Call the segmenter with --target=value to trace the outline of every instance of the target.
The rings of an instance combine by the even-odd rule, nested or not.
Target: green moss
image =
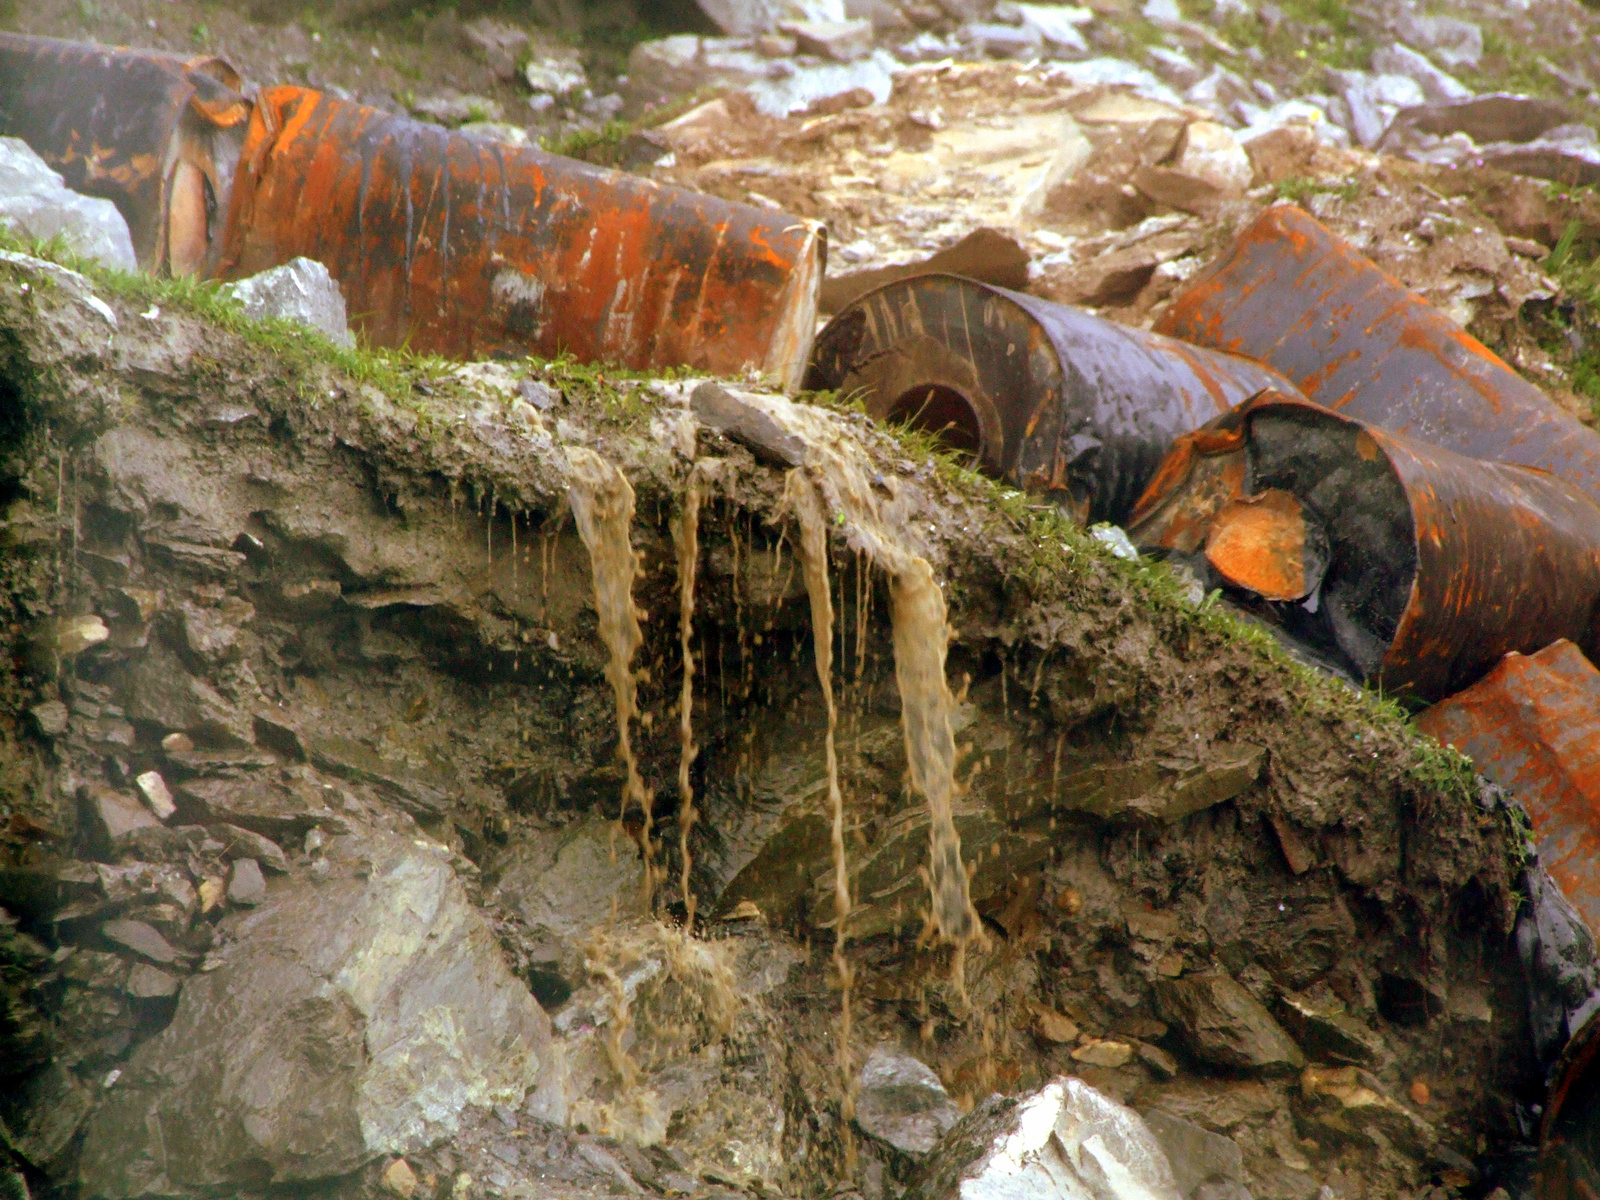
[[[1346,201],[1354,200],[1361,192],[1361,180],[1351,179],[1339,183],[1302,177],[1291,177],[1272,186],[1277,199],[1303,204],[1312,197],[1318,195],[1332,195]]]

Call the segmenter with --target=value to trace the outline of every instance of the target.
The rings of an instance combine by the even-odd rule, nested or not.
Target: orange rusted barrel
[[[140,265],[147,271],[200,275],[214,266],[234,165],[250,107],[239,91],[240,78],[226,62],[211,56],[189,57],[0,32],[0,134],[25,140],[75,191],[113,201],[126,220]]]
[[[1515,794],[1530,816],[1542,864],[1593,931],[1600,934],[1600,672],[1571,641],[1559,640],[1531,655],[1509,654],[1476,684],[1420,713],[1416,723],[1423,731],[1470,757],[1479,773]]]
[[[862,396],[871,416],[940,432],[952,448],[971,452],[983,470],[1062,505],[1081,520],[1122,522],[1175,440],[1266,387],[1295,390],[1280,374],[1247,359],[1222,354],[1111,322],[1084,311],[957,276],[932,273],[888,284],[850,303],[820,334],[804,386]]]
[[[1272,205],[1175,299],[1155,327],[1159,332],[1268,363],[1292,379],[1309,399],[1355,418],[1473,458],[1520,464],[1552,472],[1600,501],[1600,435],[1583,425],[1451,320],[1292,204]]]
[[[1267,392],[1178,444],[1135,509],[1129,532],[1139,546],[1166,549],[1203,567],[1216,558],[1211,538],[1230,505],[1275,491],[1289,494],[1307,534],[1295,548],[1297,565],[1271,562],[1287,550],[1282,540],[1263,544],[1258,562],[1230,544],[1230,560],[1256,579],[1305,578],[1304,598],[1260,607],[1292,637],[1345,665],[1354,676],[1424,701],[1436,701],[1476,682],[1507,652],[1532,653],[1563,637],[1594,653],[1600,649],[1600,506],[1563,479],[1527,467],[1473,460],[1300,399]]]
[[[1571,1038],[1554,1071],[1552,1084],[1541,1119],[1539,1161],[1534,1193],[1538,1200],[1591,1200],[1600,1193],[1600,1010],[1591,1002],[1588,1017]]]
[[[510,148],[293,86],[261,91],[245,142],[228,225],[222,278],[241,278],[301,255],[322,261],[340,284],[353,321],[373,343],[459,357],[564,353],[633,368],[687,367],[728,374],[755,367],[791,386],[797,385],[813,336],[825,245],[821,226],[787,215],[728,202],[533,150]]]

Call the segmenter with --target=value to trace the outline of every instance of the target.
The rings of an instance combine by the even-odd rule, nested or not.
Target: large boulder
[[[549,1019],[507,969],[490,930],[468,901],[442,847],[378,832],[334,838],[324,850],[331,869],[322,883],[294,875],[273,882],[259,908],[224,919],[208,970],[187,982],[170,1026],[138,1049],[87,1126],[80,1174],[85,1194],[113,1197],[182,1194],[297,1183],[350,1173],[380,1155],[408,1153],[453,1133],[466,1105],[516,1104],[551,1072]]]
[[[62,177],[21,139],[0,136],[0,226],[44,242],[59,236],[74,253],[122,270],[135,271],[138,266],[127,223],[111,201],[84,196],[65,187]]]

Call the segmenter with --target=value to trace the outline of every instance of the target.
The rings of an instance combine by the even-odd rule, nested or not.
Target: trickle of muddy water
[[[680,889],[686,908],[685,931],[693,932],[697,900],[690,886],[691,862],[689,836],[697,817],[690,772],[697,750],[693,738],[693,681],[696,671],[691,642],[692,638],[698,553],[698,532],[699,512],[703,498],[704,471],[697,463],[689,477],[683,497],[683,509],[673,528],[679,585],[682,678],[679,703],[680,754],[678,776],[679,798],[678,823],[680,862]]]
[[[963,948],[976,934],[977,926],[954,819],[956,751],[951,721],[954,702],[946,680],[945,665],[949,635],[946,604],[928,561],[909,554],[891,578],[892,625],[897,682],[901,695],[903,728],[912,787],[927,800],[930,822],[930,881],[933,929],[941,939]]]
[[[641,778],[631,739],[631,723],[637,716],[637,680],[631,663],[643,640],[631,589],[640,567],[630,537],[635,501],[634,490],[618,468],[586,448],[574,447],[567,452],[570,466],[568,498],[578,531],[590,557],[599,634],[609,656],[605,674],[614,694],[619,740],[618,752],[624,764],[625,778],[619,822],[625,819],[631,805],[637,804],[643,816],[644,884],[647,908],[653,896],[655,883],[652,856],[652,818],[650,798]]]
[[[834,880],[834,940],[833,961],[841,989],[841,1012],[836,1061],[839,1073],[848,1160],[853,1160],[854,1152],[848,1125],[854,1114],[854,1081],[850,1056],[852,968],[844,953],[851,902],[844,832],[843,800],[839,780],[836,741],[838,718],[832,678],[834,616],[828,576],[828,521],[820,498],[802,469],[788,475],[786,498],[800,526],[800,557],[811,610],[815,666],[824,699],[826,715],[825,764],[830,811]]]

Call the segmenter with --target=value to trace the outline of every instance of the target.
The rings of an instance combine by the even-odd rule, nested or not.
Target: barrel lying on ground
[[[1563,637],[1594,653],[1600,646],[1595,607],[1600,599],[1600,507],[1566,481],[1530,468],[1472,460],[1298,399],[1266,392],[1177,445],[1129,522],[1136,545],[1189,556],[1220,585],[1265,602],[1264,611],[1292,637],[1346,664],[1354,676],[1423,700],[1438,700],[1474,683],[1507,652],[1532,653]]]
[[[302,255],[323,262],[339,282],[355,322],[372,342],[471,359],[503,353],[577,356],[641,369],[683,366],[728,375],[754,367],[792,387],[799,382],[814,330],[825,238],[819,226],[790,216],[731,203],[530,149],[512,149],[293,86],[263,90],[248,127],[220,274],[237,279]]]
[[[270,87],[246,97],[239,75],[222,61],[0,33],[0,134],[21,137],[77,190],[114,200],[130,225],[141,267],[149,271],[237,280],[305,256],[323,263],[338,281],[355,324],[372,344],[468,358],[535,353],[644,369],[683,367],[731,376],[753,368],[793,389],[799,382],[812,344],[825,252],[821,225],[532,150],[510,148],[296,87]]]
[[[1561,477],[1600,502],[1600,434],[1582,424],[1446,316],[1291,204],[1270,207],[1176,299],[1155,326],[1160,333],[1259,360],[1286,374],[1309,399],[1357,419],[1469,457],[1536,467]]]
[[[1428,709],[1416,718],[1419,729],[1469,756],[1478,772],[1512,792],[1528,811],[1538,843],[1540,860],[1595,933],[1600,931],[1600,672],[1571,641],[1559,640],[1531,655],[1511,653],[1478,683]]]
[[[124,49],[0,32],[0,136],[14,136],[28,143],[77,192],[112,200],[127,221],[141,268],[153,273],[206,274],[213,267],[243,124],[251,112],[236,71],[220,58]]]
[[[1090,313],[956,276],[931,274],[889,284],[849,304],[819,335],[805,387],[862,395],[872,416],[939,432],[949,446],[973,453],[982,469],[1028,490],[1044,493],[1085,521],[1122,521],[1174,440],[1268,386],[1293,393],[1294,387],[1270,368],[1104,320]]]

